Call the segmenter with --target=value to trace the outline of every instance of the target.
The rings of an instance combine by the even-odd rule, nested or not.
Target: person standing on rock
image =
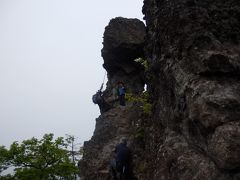
[[[127,146],[127,140],[126,138],[122,138],[120,143],[116,146],[115,150],[116,156],[116,169],[120,174],[120,180],[132,180],[132,175],[131,168],[130,163],[131,165],[131,152],[129,148]]]
[[[121,82],[118,82],[118,84],[117,93],[119,98],[119,102],[121,106],[125,106],[126,105],[125,101],[125,97],[126,89],[124,86],[125,85]]]

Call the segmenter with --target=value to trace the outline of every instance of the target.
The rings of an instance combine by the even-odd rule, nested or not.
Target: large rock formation
[[[240,167],[240,57],[240,1],[234,0],[222,1],[218,0],[214,1],[210,0],[197,1],[193,0],[145,0],[144,11],[147,27],[147,33],[146,54],[150,67],[150,72],[151,76],[148,82],[149,89],[154,101],[152,128],[148,135],[151,140],[147,142],[150,153],[149,160],[151,168],[145,179],[157,180],[162,179],[181,179],[185,180],[196,179],[209,179],[213,180],[226,179],[239,179]]]
[[[135,19],[129,19],[118,17],[119,18],[112,19],[109,24],[105,29],[104,36],[102,55],[104,62],[103,66],[107,70],[108,74],[108,88],[110,89],[114,88],[119,81],[124,82],[129,91],[136,93],[143,91],[144,81],[144,73],[143,75],[144,70],[142,66],[138,63],[133,60],[144,57],[144,43],[146,31],[145,33],[145,27],[144,23],[139,20]]]
[[[122,137],[128,138],[128,143],[131,149],[136,149],[136,146],[132,147],[135,142],[134,132],[137,131],[138,125],[142,118],[142,109],[134,103],[128,101],[126,106],[120,106],[118,101],[115,96],[114,90],[118,82],[124,82],[127,92],[139,94],[143,91],[145,82],[144,79],[144,69],[141,64],[135,61],[135,59],[143,57],[144,52],[145,28],[144,23],[136,19],[128,19],[119,17],[111,20],[105,31],[102,53],[104,61],[104,67],[107,71],[108,75],[108,81],[107,88],[104,93],[104,97],[107,103],[111,104],[112,108],[100,115],[100,117],[96,119],[96,127],[91,140],[84,143],[84,152],[83,157],[80,163],[81,179],[91,180],[112,178],[108,172],[110,161],[113,158],[112,153]]]
[[[98,118],[93,138],[85,143],[83,160],[82,173],[85,179],[96,179],[101,169],[105,169],[110,158],[111,150],[122,136],[127,136],[130,140],[130,145],[135,155],[135,174],[139,180],[200,180],[204,179],[215,180],[240,180],[240,174],[240,43],[240,1],[236,0],[223,1],[219,0],[180,0],[145,0],[143,9],[147,27],[147,33],[144,44],[144,26],[139,20],[128,20],[121,18],[113,19],[106,29],[104,36],[104,46],[102,53],[104,60],[104,66],[107,70],[109,81],[105,96],[110,101],[112,96],[111,92],[117,81],[124,81],[132,92],[137,93],[141,92],[146,81],[148,89],[152,102],[152,115],[146,120],[140,107],[131,103],[124,109],[113,103],[112,109]],[[143,67],[133,60],[139,57],[144,57],[148,61],[147,77],[143,77]],[[141,148],[135,141],[136,126],[141,130],[142,144]],[[143,44],[145,49],[145,54],[143,54]],[[140,155],[141,159],[136,157]]]

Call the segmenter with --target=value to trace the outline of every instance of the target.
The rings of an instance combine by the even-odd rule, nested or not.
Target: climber
[[[111,107],[105,100],[103,96],[103,92],[102,91],[106,75],[106,72],[105,72],[103,80],[103,84],[102,82],[100,89],[92,96],[92,100],[94,104],[98,104],[101,114],[109,110]]]
[[[126,88],[125,88],[123,83],[122,82],[118,82],[117,95],[118,93],[119,98],[119,102],[121,106],[125,106],[126,105],[125,100],[125,98]]]
[[[120,180],[132,180],[133,178],[130,164],[131,162],[131,152],[129,148],[127,146],[127,140],[126,138],[122,138],[120,143],[116,146],[115,151],[116,155],[115,156],[115,162],[116,170],[119,174]]]
[[[104,100],[102,89],[103,88],[103,84],[102,84],[99,90],[92,96],[92,100],[94,104],[98,104],[101,114],[107,111],[111,108],[109,104]]]
[[[97,93],[92,96],[92,100],[94,104],[100,104],[102,102],[103,96],[102,98],[103,95],[102,90],[103,86],[101,86],[101,88],[96,92]]]

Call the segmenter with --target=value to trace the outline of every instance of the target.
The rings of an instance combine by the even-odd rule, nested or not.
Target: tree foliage
[[[144,67],[145,71],[147,71],[149,69],[149,65],[146,59],[140,58],[138,58],[134,60],[136,62],[140,64]]]
[[[15,167],[14,172],[15,170],[14,178],[19,179],[30,179],[34,180],[51,179],[75,179],[77,172],[78,174],[78,169],[75,164],[71,159],[71,156],[67,148],[70,142],[62,137],[59,137],[55,139],[53,134],[45,134],[42,139],[39,140],[35,138],[33,138],[26,140],[21,143],[15,142],[10,145],[9,151],[4,148],[0,149],[0,151],[6,152],[4,154],[0,153],[0,160],[4,159],[1,167],[5,168],[11,166]]]
[[[140,106],[142,109],[145,115],[149,115],[147,116],[151,115],[152,111],[152,105],[149,100],[149,95],[147,91],[143,92],[141,93],[143,94],[135,95],[131,93],[126,93],[126,99],[131,102],[133,102],[139,104],[140,104]]]
[[[4,146],[0,146],[0,174],[3,170],[7,169],[9,163],[8,162],[8,151]]]

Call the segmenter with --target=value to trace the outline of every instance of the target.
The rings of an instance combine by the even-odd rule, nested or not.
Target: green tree
[[[4,146],[0,146],[0,173],[6,169],[7,169],[9,165],[8,158],[8,151]]]
[[[71,160],[67,148],[69,146],[69,142],[62,137],[54,138],[53,134],[45,134],[41,140],[34,138],[27,140],[23,141],[22,143],[14,142],[10,147],[7,154],[8,160],[8,165],[14,166],[15,175],[13,175],[16,179],[20,179],[25,180],[25,179],[38,180],[53,179],[51,180],[58,179],[75,179],[75,176],[78,171],[78,169],[75,165]]]
[[[72,135],[66,134],[66,139],[64,140],[66,140],[68,145],[67,147],[69,155],[71,158],[72,163],[76,165],[76,167],[78,163],[81,158],[81,153],[82,147],[80,147],[81,144],[80,143],[76,143],[76,138]],[[75,179],[77,178],[77,174],[75,174]]]

